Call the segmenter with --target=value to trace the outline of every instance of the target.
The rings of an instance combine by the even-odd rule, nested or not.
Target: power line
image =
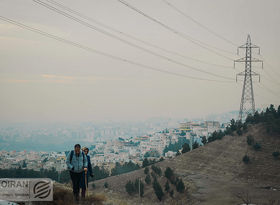
[[[0,19],[4,21],[22,28],[41,35],[69,45],[76,47],[89,52],[104,56],[112,59],[115,60],[123,62],[140,67],[150,70],[172,75],[174,76],[186,78],[196,80],[201,80],[205,81],[214,82],[231,83],[231,81],[223,81],[211,79],[207,79],[198,77],[181,74],[160,69],[140,63],[121,57],[117,56],[101,51],[92,48],[87,46],[85,46],[76,42],[68,40],[64,38],[51,34],[35,28],[26,25],[13,20],[0,15]]]
[[[204,64],[217,67],[224,68],[232,68],[232,66],[228,66],[214,63],[205,61],[182,54],[178,52],[167,49],[164,48],[149,42],[145,41],[127,33],[119,30],[100,22],[100,21],[97,20],[87,16],[75,10],[53,0],[44,0],[55,5],[65,10],[82,18],[91,22],[96,23],[96,24],[105,28],[112,31],[127,37],[144,44],[157,49],[165,52],[171,54],[184,58],[188,59]]]
[[[276,94],[278,97],[280,97],[280,93],[274,92],[274,90],[270,89],[270,88],[265,86],[264,84],[260,83],[264,89],[271,93],[272,95],[273,93],[274,98]]]
[[[118,40],[124,43],[141,50],[160,58],[164,59],[168,61],[181,66],[185,68],[190,69],[216,77],[225,79],[229,80],[233,80],[233,78],[228,77],[217,74],[197,68],[193,66],[186,64],[170,58],[166,56],[156,53],[150,50],[138,45],[126,40],[119,37],[115,35],[86,22],[71,15],[58,9],[57,8],[45,3],[40,0],[32,0],[35,2],[51,10],[75,21],[89,28],[99,32],[110,37]]]
[[[256,93],[255,91],[255,96],[260,99],[265,100],[268,104],[272,104],[270,103],[276,100],[274,99],[269,95],[264,98],[261,94],[260,94],[258,89],[255,89]],[[261,88],[261,86],[257,84],[258,88],[263,89],[264,90],[262,86]]]
[[[265,62],[267,66],[271,68],[271,72],[272,70],[276,75],[280,75],[280,72],[279,74],[277,70],[276,72],[276,69],[267,61],[266,60],[263,56],[262,57]]]
[[[267,72],[265,68],[264,71],[267,75],[267,77],[265,76],[263,77],[266,77],[268,81],[273,83],[277,85],[280,85],[280,83],[276,80],[277,79],[272,76],[274,75],[272,75],[268,72]]]
[[[266,67],[272,68],[269,70],[272,71],[275,73],[276,76],[274,76],[275,75],[269,74],[271,73],[266,70],[268,69],[264,69],[264,73],[268,75],[266,76],[264,75],[265,78],[267,78],[268,81],[272,83],[274,83],[278,85],[280,85],[279,81],[278,81],[277,77],[276,77],[278,74],[279,75],[274,69],[272,65],[267,62],[261,54],[259,54],[262,58],[265,63]]]
[[[234,46],[239,46],[233,42],[232,41],[217,33],[208,27],[201,23],[200,22],[189,15],[188,15],[184,12],[179,9],[168,1],[166,0],[162,0],[163,2],[171,8],[178,12],[179,13],[186,18],[190,20],[202,28],[206,30],[211,33],[217,37]]]
[[[168,30],[186,40],[192,42],[192,43],[201,47],[219,56],[232,61],[233,59],[220,53],[216,51],[215,50],[217,50],[224,52],[229,52],[224,50],[208,44],[196,39],[195,39],[189,35],[186,34],[176,30],[165,24],[155,18],[150,16],[142,11],[131,5],[123,0],[116,0],[122,4],[138,13],[152,21],[158,24]]]

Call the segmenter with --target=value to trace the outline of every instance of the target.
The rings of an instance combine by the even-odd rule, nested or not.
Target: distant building
[[[175,157],[176,156],[176,152],[170,151],[169,151],[165,153],[165,157],[170,158]]]
[[[179,130],[182,132],[183,131],[188,132],[192,131],[191,126],[191,122],[181,122],[179,126]]]

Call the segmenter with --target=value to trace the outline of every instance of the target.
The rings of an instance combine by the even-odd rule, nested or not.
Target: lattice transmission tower
[[[260,75],[252,70],[252,63],[254,62],[258,62],[262,64],[262,69],[263,67],[263,61],[252,57],[252,50],[254,49],[258,49],[258,53],[260,54],[260,47],[252,44],[251,41],[250,35],[248,35],[247,38],[247,42],[243,45],[238,47],[237,49],[237,53],[239,56],[239,50],[241,49],[245,49],[245,57],[238,59],[234,61],[234,68],[236,62],[241,62],[245,64],[245,71],[241,72],[236,75],[236,83],[238,80],[238,76],[244,76],[243,86],[241,99],[239,115],[239,119],[240,121],[244,121],[248,114],[254,114],[255,112],[255,102],[254,98],[253,81],[252,77],[258,76],[260,83]]]

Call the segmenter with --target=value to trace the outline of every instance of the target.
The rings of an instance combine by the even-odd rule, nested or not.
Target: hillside
[[[210,143],[174,158],[165,160],[156,164],[164,171],[166,167],[171,167],[177,176],[183,179],[186,189],[184,193],[178,193],[173,185],[170,187],[175,191],[173,198],[166,194],[163,199],[164,204],[205,204],[209,205],[242,204],[242,199],[249,198],[253,204],[267,204],[272,205],[280,203],[280,160],[273,157],[271,153],[280,148],[280,136],[266,133],[264,126],[260,125],[248,126],[248,132],[240,136],[236,134],[233,136],[226,136],[221,139]],[[160,203],[155,194],[152,185],[148,185],[144,182],[145,185],[143,198],[139,199],[138,195],[131,196],[126,193],[125,186],[128,180],[134,180],[140,177],[144,181],[145,176],[143,168],[129,173],[111,177],[102,180],[94,181],[95,187],[92,191],[105,194],[108,204],[139,204],[140,202],[144,204],[151,204]],[[261,149],[257,151],[251,146],[247,144],[247,135],[252,135],[257,142],[261,145]],[[163,175],[158,180],[164,190],[164,185],[167,180]],[[250,159],[249,164],[245,164],[242,160],[246,152]],[[104,183],[107,182],[109,187],[104,190]]]

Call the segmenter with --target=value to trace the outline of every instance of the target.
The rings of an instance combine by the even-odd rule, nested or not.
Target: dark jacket
[[[80,187],[83,189],[87,189],[85,188],[88,187],[89,176],[92,176],[93,174],[91,162],[90,157],[89,155],[86,155],[88,166],[88,170],[86,175],[87,179],[87,186],[85,185],[85,173],[84,171],[82,175],[82,179],[80,185]]]

